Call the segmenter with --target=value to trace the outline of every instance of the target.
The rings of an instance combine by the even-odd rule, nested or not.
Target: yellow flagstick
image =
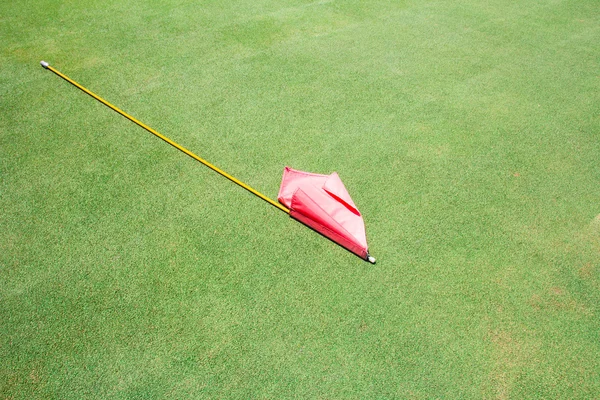
[[[44,68],[49,70],[86,93],[102,103],[138,125],[161,139],[196,160],[235,183],[259,197],[274,206],[288,214],[291,213],[289,209],[271,199],[249,186],[203,159],[182,146],[173,141],[141,122],[92,92],[68,77],[52,67],[46,61],[41,61],[40,63]]]

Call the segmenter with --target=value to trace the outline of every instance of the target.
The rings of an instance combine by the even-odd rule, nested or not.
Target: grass
[[[593,398],[600,392],[600,163],[599,5],[593,0],[454,1],[206,1],[199,3],[170,0],[147,2],[35,0],[0,4],[0,324],[0,398]],[[269,196],[276,197],[284,165],[320,173],[338,172],[364,215],[370,249],[379,262],[371,266],[165,144],[38,66],[42,59],[141,120]]]

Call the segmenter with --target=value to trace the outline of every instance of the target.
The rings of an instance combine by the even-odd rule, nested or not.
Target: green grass
[[[150,2],[34,0],[1,2],[0,8],[0,398],[594,398],[600,393],[600,7],[596,0],[448,1],[201,1],[159,0]],[[373,267],[157,139],[39,66],[42,59],[149,125],[271,197],[276,197],[284,165],[320,173],[338,172],[364,215],[370,249],[379,262]]]

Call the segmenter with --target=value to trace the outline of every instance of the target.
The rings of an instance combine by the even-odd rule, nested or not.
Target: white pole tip
[[[43,61],[40,61],[41,66],[45,68],[46,69],[48,68],[49,64],[46,62],[42,60]]]
[[[368,261],[373,264],[377,263],[376,262],[376,259],[372,256],[369,255],[367,259],[367,261]]]

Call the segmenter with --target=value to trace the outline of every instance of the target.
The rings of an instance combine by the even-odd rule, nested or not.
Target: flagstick
[[[182,146],[161,134],[145,124],[136,119],[76,82],[52,67],[46,61],[41,61],[40,63],[44,68],[49,70],[102,103],[156,136],[196,160],[235,183],[284,212],[288,214],[291,213],[289,209],[271,199],[244,183],[203,159]]]
[[[244,183],[203,159],[177,143],[166,137],[140,121],[136,119],[120,109],[84,87],[52,67],[45,61],[39,62],[45,69],[49,70],[105,105],[169,144],[208,167],[223,176],[259,197],[287,214],[290,214],[290,209],[276,202]],[[368,253],[365,260],[373,264],[376,264],[376,259]]]

